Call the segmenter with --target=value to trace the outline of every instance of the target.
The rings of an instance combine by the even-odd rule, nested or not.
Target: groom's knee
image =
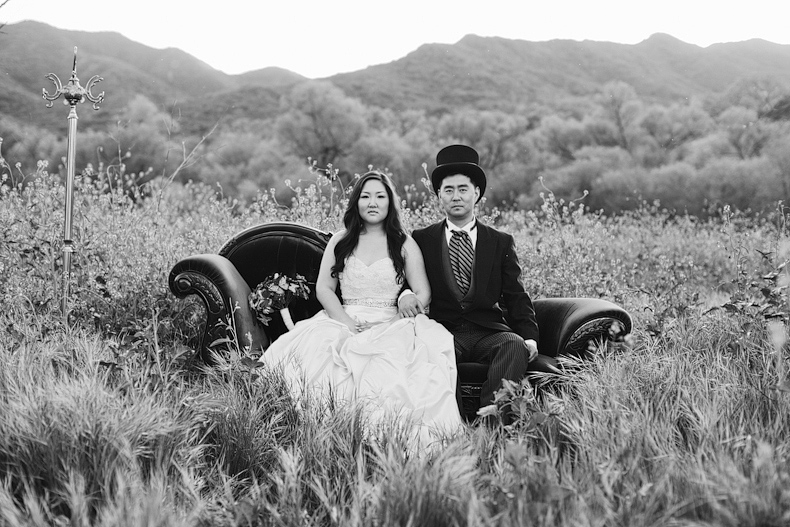
[[[510,332],[500,333],[497,339],[497,344],[492,348],[496,356],[491,358],[499,362],[508,364],[517,370],[523,370],[525,373],[529,360],[529,350],[523,338],[515,333]]]

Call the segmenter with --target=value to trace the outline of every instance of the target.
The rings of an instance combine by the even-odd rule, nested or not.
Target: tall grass
[[[787,525],[790,521],[790,383],[788,379],[786,233],[783,212],[757,219],[723,210],[720,219],[701,221],[652,208],[611,219],[547,196],[538,211],[493,211],[486,219],[515,234],[526,286],[537,296],[599,296],[614,300],[630,310],[636,324],[629,345],[601,349],[593,361],[569,364],[568,372],[543,393],[513,385],[503,396],[523,410],[513,426],[469,426],[431,452],[415,452],[408,446],[409,423],[393,421],[373,430],[362,409],[321,400],[294,400],[278,374],[253,365],[241,352],[209,370],[193,359],[191,346],[203,313],[195,300],[176,300],[167,289],[167,272],[179,258],[216,249],[242,228],[264,221],[293,220],[329,230],[337,228],[345,194],[319,171],[293,189],[298,207],[286,207],[263,192],[256,203],[244,205],[218,198],[213,188],[155,181],[141,189],[99,173],[80,179],[77,189],[76,250],[69,323],[59,313],[63,186],[42,167],[26,186],[0,185],[0,423],[0,524],[7,525],[545,525]],[[429,202],[424,208],[406,210],[407,224],[416,228],[439,215]]]

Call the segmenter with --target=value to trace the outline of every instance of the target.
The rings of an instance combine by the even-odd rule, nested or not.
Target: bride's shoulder
[[[332,234],[328,242],[328,246],[337,244],[338,241],[343,238],[346,234],[346,229],[341,229]]]
[[[345,233],[345,230],[340,230],[342,231],[335,232],[330,238],[324,248],[324,259],[334,258],[335,249],[338,243],[343,237]]]
[[[421,253],[419,246],[410,234],[406,234],[406,238],[405,238],[402,250],[405,257],[407,257],[411,254],[415,254],[415,252]]]

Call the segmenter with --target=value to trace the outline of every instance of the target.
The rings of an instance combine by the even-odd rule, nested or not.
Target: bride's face
[[[364,185],[361,192],[358,203],[358,211],[363,222],[367,224],[375,224],[383,222],[387,218],[389,207],[389,198],[384,185],[381,181],[375,180],[368,180]]]

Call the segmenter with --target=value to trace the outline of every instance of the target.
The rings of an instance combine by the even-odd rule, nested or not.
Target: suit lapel
[[[427,250],[422,251],[426,265],[431,267],[437,271],[441,279],[436,282],[431,284],[435,294],[444,294],[439,291],[446,291],[447,294],[460,300],[460,291],[455,281],[449,261],[446,237],[445,232],[446,225],[445,220],[429,227],[426,231],[430,240]]]
[[[440,222],[431,226],[427,229],[427,233],[431,239],[431,243],[429,245],[429,252],[423,251],[426,262],[430,261],[431,265],[442,266],[442,246],[440,242],[445,242],[442,237],[444,228],[444,222]]]
[[[478,230],[477,241],[475,249],[475,260],[473,274],[473,282],[476,287],[476,292],[480,291],[484,291],[492,270],[494,260],[493,256],[495,247],[495,241],[491,234],[489,229],[478,221],[475,226]]]

